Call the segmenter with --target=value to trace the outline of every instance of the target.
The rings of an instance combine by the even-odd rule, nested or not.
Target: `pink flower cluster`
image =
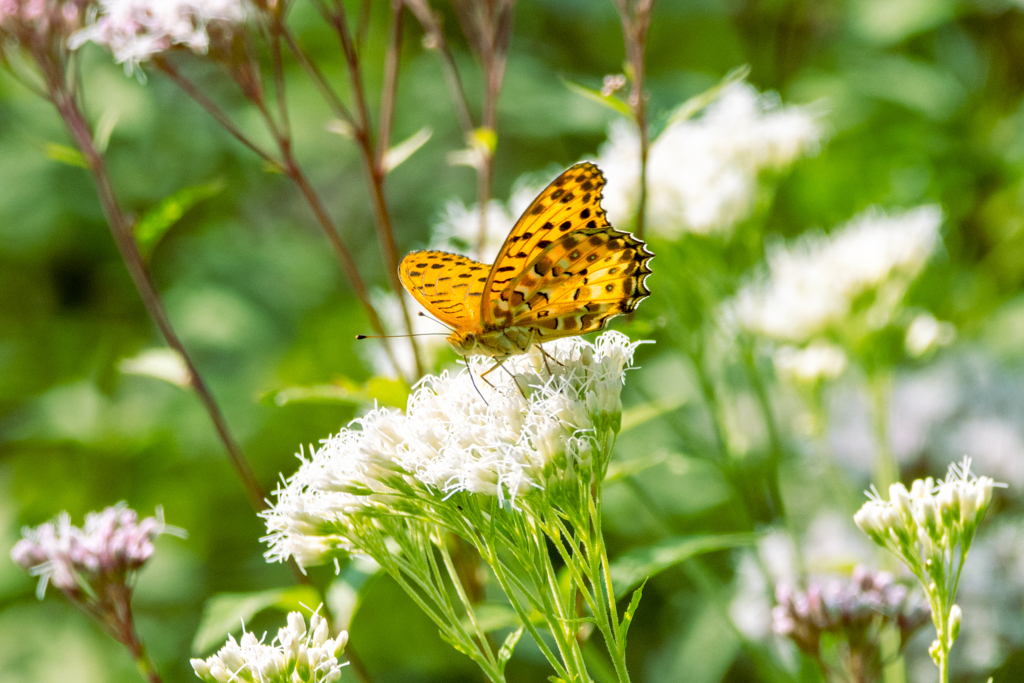
[[[84,527],[80,528],[71,524],[70,516],[64,511],[54,521],[23,530],[24,538],[15,545],[11,552],[12,559],[32,574],[41,576],[38,595],[42,597],[49,582],[70,598],[81,599],[102,584],[126,582],[131,573],[141,568],[154,552],[153,539],[168,530],[160,515],[139,520],[135,511],[121,503],[101,511],[87,514]]]
[[[39,39],[48,40],[58,35],[66,39],[83,25],[87,7],[91,4],[92,0],[0,0],[0,38],[12,36],[24,42]]]
[[[921,598],[910,594],[906,586],[895,581],[893,575],[886,572],[876,572],[858,565],[849,581],[834,581],[825,586],[813,582],[804,593],[782,584],[776,587],[777,605],[773,610],[773,629],[776,634],[788,637],[803,651],[812,655],[818,655],[822,634],[829,633],[846,639],[850,642],[863,642],[868,631],[876,621],[894,624],[900,629],[903,643],[930,618],[928,606]]]

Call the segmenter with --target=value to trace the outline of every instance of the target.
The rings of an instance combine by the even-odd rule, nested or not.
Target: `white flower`
[[[206,659],[192,659],[191,663],[197,676],[209,683],[225,683],[239,681],[254,683],[332,683],[341,677],[341,668],[346,665],[338,661],[347,643],[348,633],[343,631],[335,638],[330,638],[327,621],[317,613],[310,616],[309,629],[299,611],[288,614],[287,625],[279,630],[276,638],[269,644],[262,642],[267,638],[258,639],[250,632],[243,633],[239,642],[230,636],[225,646],[216,654]]]
[[[774,354],[773,361],[777,373],[791,382],[805,384],[814,384],[821,380],[831,380],[840,376],[846,368],[847,358],[842,349],[832,344],[820,341],[816,341],[803,348],[788,346],[781,347]]]
[[[166,526],[159,508],[156,516],[139,521],[137,513],[121,503],[99,512],[87,513],[83,528],[72,525],[68,513],[63,511],[54,521],[22,530],[24,538],[15,545],[11,552],[13,561],[40,578],[37,596],[42,598],[49,583],[72,599],[87,601],[104,583],[126,583],[137,570],[141,568],[154,552],[153,540],[162,533],[185,534],[182,530]]]
[[[425,377],[412,392],[406,413],[376,408],[324,442],[277,493],[277,504],[265,514],[269,532],[268,559],[295,557],[303,566],[324,560],[332,548],[354,551],[361,526],[376,516],[398,514],[426,501],[439,501],[459,491],[496,497],[513,506],[518,497],[581,478],[602,478],[606,467],[610,434],[620,428],[622,379],[637,346],[620,333],[606,332],[592,344],[577,338],[560,340],[545,345],[546,358],[536,346],[530,353],[508,359],[503,367],[486,375],[491,361],[472,357],[467,370]]]
[[[763,170],[785,168],[801,156],[816,150],[822,133],[816,117],[809,109],[795,106],[782,107],[774,94],[759,94],[750,85],[739,83],[725,89],[717,100],[708,107],[700,118],[673,122],[650,144],[647,172],[648,192],[647,216],[650,230],[671,238],[688,231],[704,234],[727,230],[750,215],[756,196],[758,174]],[[638,209],[640,176],[639,137],[635,126],[620,119],[610,126],[607,143],[600,150],[597,163],[604,171],[608,180],[604,205],[612,225],[628,224]]]
[[[413,354],[413,342],[419,351],[421,360],[427,368],[435,367],[442,352],[451,347],[445,339],[450,331],[430,317],[416,315],[423,308],[409,294],[402,292],[412,325],[412,333],[417,336],[413,338],[400,336],[408,334],[398,296],[390,292],[377,291],[372,294],[373,303],[386,333],[394,336],[387,341],[395,360],[394,364],[383,345],[374,341],[363,341],[357,347],[373,368],[376,374],[393,378],[417,376],[415,358]]]
[[[106,47],[112,52],[117,62],[125,64],[126,73],[131,73],[138,64],[175,46],[184,46],[198,53],[206,53],[210,40],[207,28],[211,22],[218,21],[237,25],[244,21],[246,13],[242,0],[100,0],[99,12],[91,14],[88,26],[71,37],[69,44],[72,49],[76,49],[85,43],[91,41]]]
[[[434,227],[431,248],[459,253],[490,264],[496,259],[501,247],[518,219],[543,188],[522,178],[516,184],[511,197],[507,203],[492,199],[488,204],[486,215],[486,233],[483,252],[477,253],[481,216],[479,203],[468,207],[459,200],[453,200],[448,203],[440,220]]]
[[[731,312],[744,330],[779,340],[801,343],[840,323],[852,313],[856,298],[875,290],[876,296],[866,314],[868,324],[878,329],[888,323],[908,284],[921,271],[940,240],[941,210],[931,205],[888,216],[876,210],[864,212],[828,236],[811,235],[800,238],[793,244],[771,250],[767,257],[767,276],[744,287],[731,303]]]
[[[922,313],[915,317],[907,329],[905,340],[905,348],[912,357],[919,357],[936,348],[950,344],[955,337],[956,332],[955,328],[951,323],[939,321],[929,313]]]

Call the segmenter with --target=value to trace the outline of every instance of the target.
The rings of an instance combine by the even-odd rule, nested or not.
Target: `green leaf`
[[[186,212],[200,202],[218,194],[225,189],[226,183],[220,178],[209,183],[185,188],[169,196],[140,218],[133,229],[139,250],[143,257],[148,259],[159,242],[174,225],[183,217]]]
[[[508,635],[500,649],[497,656],[500,669],[504,670],[505,665],[510,659],[513,653],[515,647],[524,632],[524,625],[520,627]]]
[[[228,635],[240,631],[244,623],[263,610],[273,607],[285,612],[312,608],[320,603],[319,596],[313,588],[308,586],[295,586],[290,588],[248,593],[224,593],[213,596],[206,602],[201,620],[192,644],[193,654],[201,655],[221,644]]]
[[[405,140],[387,150],[383,159],[383,165],[385,172],[390,172],[410,157],[426,143],[432,136],[432,130],[428,127],[424,127]]]
[[[629,628],[640,602],[644,588],[648,579],[644,579],[640,586],[634,592],[630,601],[629,605],[623,615],[620,626],[622,639],[621,647],[625,650],[626,644],[626,640]]]
[[[184,358],[175,350],[168,347],[145,350],[133,357],[122,359],[118,364],[118,368],[122,373],[131,375],[146,376],[162,380],[184,389],[191,388],[193,379],[191,372]]]
[[[642,425],[649,421],[680,408],[689,401],[688,397],[678,396],[649,402],[623,411],[622,416],[622,423],[620,434]]]
[[[382,405],[405,409],[409,393],[409,387],[404,381],[375,377],[361,386],[344,377],[336,384],[316,385],[288,387],[267,392],[260,397],[261,404],[280,407],[294,403],[307,404],[326,404],[337,403],[349,405],[359,405],[375,402]]]
[[[83,154],[78,149],[62,144],[49,142],[45,144],[45,153],[48,158],[68,165],[87,169],[88,165]]]
[[[674,565],[700,554],[754,543],[759,536],[755,534],[742,534],[692,535],[670,537],[650,546],[633,549],[616,558],[611,564],[610,570],[616,597],[620,598],[628,591],[641,582]]]
[[[680,105],[669,117],[666,127],[688,120],[717,99],[723,91],[730,86],[745,79],[750,73],[750,65],[743,65],[732,70],[715,86],[697,95],[690,98]]]
[[[605,96],[599,90],[595,90],[568,80],[562,77],[562,82],[570,91],[603,105],[609,108],[627,118],[633,121],[633,112],[627,103],[614,96]]]

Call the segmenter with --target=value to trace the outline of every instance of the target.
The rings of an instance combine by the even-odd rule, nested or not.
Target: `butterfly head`
[[[477,347],[479,343],[479,338],[472,332],[465,332],[455,331],[446,338],[454,349],[463,356],[479,353]]]

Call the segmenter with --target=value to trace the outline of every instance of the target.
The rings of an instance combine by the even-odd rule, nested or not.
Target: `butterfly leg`
[[[545,366],[547,370],[549,375],[553,374],[548,363],[549,359],[564,368],[566,366],[544,350],[541,344],[537,344],[538,349],[544,357]]]
[[[509,375],[512,379],[515,385],[524,399],[528,400],[524,390],[517,380],[516,375],[511,372],[508,368],[501,365],[501,366]]]
[[[473,371],[469,364],[468,357],[464,357],[465,364],[471,380],[473,387],[476,391],[483,401],[485,405],[489,407],[489,404],[478,387],[475,382]]]

